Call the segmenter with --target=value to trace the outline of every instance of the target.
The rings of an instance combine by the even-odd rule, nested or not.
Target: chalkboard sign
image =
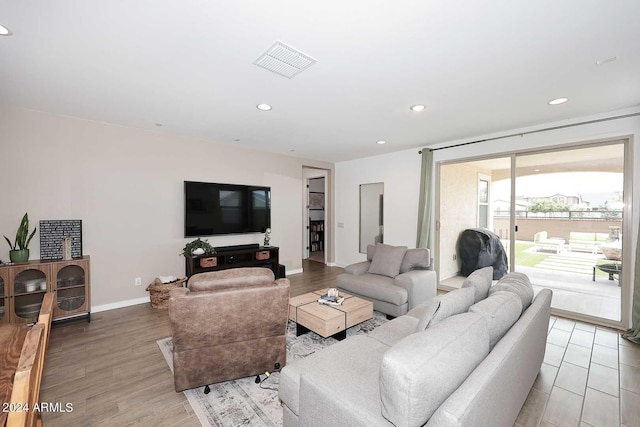
[[[63,241],[65,237],[71,237],[72,241],[71,248],[72,258],[80,258],[83,256],[82,249],[82,220],[42,220],[39,222],[40,240],[40,259],[45,260],[59,260],[63,259]]]

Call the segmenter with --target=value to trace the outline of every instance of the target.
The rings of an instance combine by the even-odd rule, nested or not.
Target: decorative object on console
[[[185,245],[181,254],[186,257],[197,255],[195,256],[203,255],[210,256],[216,253],[215,248],[211,246],[207,240],[202,240],[199,238],[190,242]]]
[[[70,237],[64,237],[63,242],[63,260],[71,260],[72,258],[72,238]]]
[[[29,259],[29,251],[28,247],[31,240],[34,236],[36,232],[35,226],[30,236],[28,233],[29,229],[29,222],[28,215],[26,212],[23,217],[20,225],[16,233],[16,235],[13,245],[11,242],[5,235],[4,237],[10,247],[10,258],[11,262],[27,262]]]
[[[264,247],[268,247],[270,246],[271,230],[270,228],[267,228],[265,232],[264,241]]]
[[[40,259],[45,260],[68,260],[82,258],[83,254],[82,243],[82,220],[40,220]],[[66,254],[65,239],[70,237],[70,254]]]

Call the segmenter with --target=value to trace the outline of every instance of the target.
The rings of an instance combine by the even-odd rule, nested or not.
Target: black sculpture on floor
[[[463,231],[460,235],[458,242],[458,251],[461,262],[461,274],[466,277],[475,270],[489,266],[493,266],[493,279],[497,280],[504,276],[508,271],[508,264],[507,255],[501,242],[499,237],[495,234],[485,229],[479,228],[471,228]]]

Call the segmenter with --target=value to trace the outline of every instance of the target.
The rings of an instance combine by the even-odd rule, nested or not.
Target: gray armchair
[[[372,301],[374,305],[374,309],[394,317],[406,314],[408,310],[425,301],[437,295],[436,273],[433,269],[429,249],[409,249],[403,246],[392,246],[384,244],[368,245],[367,252],[367,261],[351,264],[345,268],[345,272],[337,277],[337,288],[347,293]]]
[[[218,382],[260,374],[286,365],[286,333],[288,317],[288,305],[290,288],[288,279],[274,280],[274,273],[266,268],[238,268],[193,275],[188,282],[188,288],[177,288],[170,291],[169,314],[172,332],[174,379],[175,390],[180,391]]]

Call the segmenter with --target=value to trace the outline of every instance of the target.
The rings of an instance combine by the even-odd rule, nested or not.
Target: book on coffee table
[[[344,301],[344,297],[336,297],[323,295],[318,299],[318,303],[323,304],[335,306],[337,306],[341,305]]]

